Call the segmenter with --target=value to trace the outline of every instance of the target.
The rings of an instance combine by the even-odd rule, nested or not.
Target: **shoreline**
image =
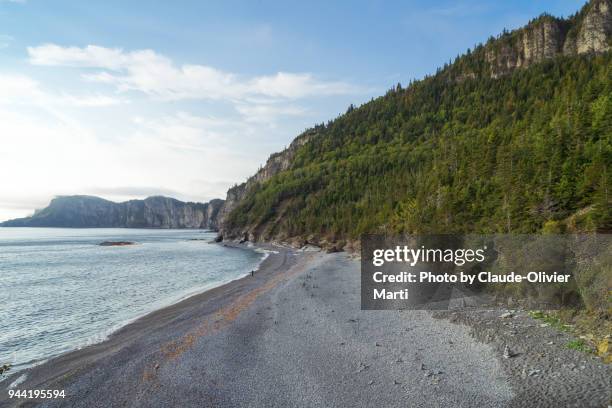
[[[605,379],[612,373],[612,367],[604,366],[598,360],[562,346],[567,336],[543,327],[518,310],[513,318],[500,318],[501,310],[428,312],[424,311],[365,311],[360,309],[360,264],[345,253],[328,254],[268,245],[256,245],[273,251],[253,277],[248,275],[152,313],[122,328],[104,342],[60,356],[30,370],[20,389],[54,389],[66,391],[66,400],[8,400],[5,388],[0,393],[0,406],[87,407],[130,407],[205,406],[231,407],[246,406],[287,407],[403,406],[512,407],[600,406],[607,396]],[[503,356],[505,344],[514,352],[510,359]],[[572,383],[571,392],[565,391],[568,383]]]
[[[150,310],[133,317],[117,323],[105,330],[100,332],[94,333],[81,344],[77,344],[72,348],[56,354],[36,360],[17,364],[17,366],[24,367],[16,371],[10,370],[4,378],[0,378],[0,389],[7,384],[10,386],[16,381],[20,384],[19,378],[27,374],[27,371],[70,353],[76,352],[83,349],[102,343],[106,341],[117,332],[127,326],[156,312],[173,306],[190,298],[241,279],[250,275],[250,271],[246,271],[244,274],[230,280],[221,282],[214,282],[195,289],[191,289],[174,297],[169,297],[168,299],[155,304],[154,308]],[[232,243],[223,243],[222,245],[229,248],[255,252],[261,254],[262,258],[257,263],[254,270],[257,271],[268,257],[269,253],[267,249],[261,249],[255,246],[251,247]],[[219,245],[222,243],[216,243],[210,242],[211,245]],[[10,227],[13,228],[27,228],[25,227]]]
[[[243,286],[251,278],[251,271],[246,271],[243,275],[223,283],[191,292],[152,310],[109,328],[107,334],[94,341],[56,355],[33,362],[27,363],[27,367],[15,372],[9,372],[7,376],[0,381],[0,390],[6,391],[15,383],[15,388],[20,388],[32,382],[45,383],[75,370],[75,366],[84,366],[94,363],[99,358],[104,357],[105,352],[137,336],[136,331],[140,332],[148,327],[150,331],[170,323],[173,318],[191,308],[197,303],[210,301],[210,298],[218,298],[226,292],[232,291],[235,286]],[[282,251],[289,252],[288,248],[268,244],[248,246],[232,242],[210,243],[212,245],[221,245],[228,248],[255,252],[259,253],[262,257],[254,268],[255,273],[272,268],[275,260],[271,260],[271,255],[280,255]],[[5,391],[0,396],[0,406],[4,406],[6,395]],[[55,370],[48,370],[49,366],[54,366]],[[50,371],[56,372],[49,376]]]

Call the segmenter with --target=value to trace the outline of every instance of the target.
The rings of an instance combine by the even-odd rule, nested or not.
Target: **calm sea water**
[[[251,250],[226,248],[222,246],[208,243],[216,234],[199,230],[89,229],[29,228],[0,228],[0,364],[11,363],[15,372],[56,355],[100,341],[125,324],[149,312],[174,303],[183,298],[241,277],[256,267],[265,255]],[[97,245],[103,241],[134,241],[137,245],[119,247],[105,247]]]

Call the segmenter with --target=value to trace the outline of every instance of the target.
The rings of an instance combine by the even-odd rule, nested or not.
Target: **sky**
[[[399,82],[404,84],[434,72],[436,68],[503,29],[518,28],[544,11],[557,16],[570,16],[585,3],[577,0],[498,0],[310,1],[122,1],[0,0],[0,221],[29,215],[58,195],[89,194],[116,201],[160,195],[201,202],[224,197],[226,190],[254,173],[273,152],[283,149],[303,130],[342,114],[351,103],[357,105],[381,95]]]

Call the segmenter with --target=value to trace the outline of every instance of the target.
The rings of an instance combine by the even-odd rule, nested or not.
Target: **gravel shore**
[[[266,259],[254,277],[248,276],[151,314],[121,329],[106,342],[67,354],[30,370],[19,389],[65,389],[65,400],[34,401],[7,399],[8,380],[0,384],[0,406],[87,407],[382,407],[470,407],[545,406],[541,399],[551,395],[528,387],[529,396],[517,384],[514,371],[508,369],[496,342],[481,336],[472,336],[474,329],[457,315],[441,319],[423,311],[360,311],[359,263],[342,253],[301,252],[275,246],[276,253]],[[602,401],[610,390],[597,386],[573,389],[569,393],[585,406]],[[593,374],[590,366],[573,374],[586,379]]]

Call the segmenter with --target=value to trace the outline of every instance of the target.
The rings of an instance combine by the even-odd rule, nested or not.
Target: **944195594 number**
[[[17,390],[9,389],[8,394],[9,398],[40,399],[48,399],[65,398],[65,390],[41,390],[37,389],[33,390]]]

